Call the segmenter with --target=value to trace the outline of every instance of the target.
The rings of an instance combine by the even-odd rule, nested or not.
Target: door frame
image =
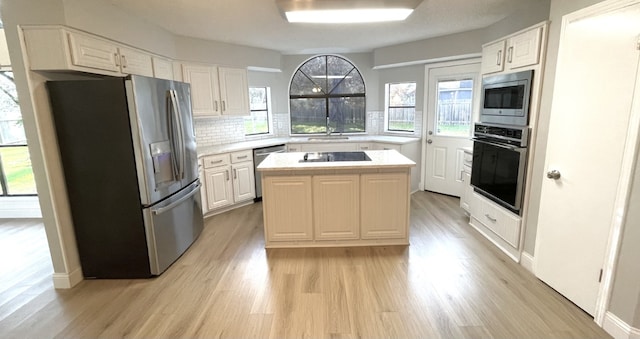
[[[421,156],[422,162],[426,161],[427,149],[427,141],[428,137],[427,133],[428,129],[428,108],[431,103],[428,101],[430,88],[429,85],[429,74],[432,69],[448,67],[469,65],[472,64],[481,63],[481,57],[474,57],[467,59],[433,63],[425,65],[424,82],[423,105],[421,140],[421,149],[422,147]],[[424,191],[426,186],[426,166],[420,166],[421,168],[419,189]],[[474,94],[474,97],[478,95],[474,108],[473,106],[472,120],[473,122],[477,121],[479,114],[479,92]],[[479,76],[479,80],[482,81],[482,75],[480,72]]]
[[[594,314],[594,321],[602,327],[610,303],[611,293],[616,266],[616,262],[622,239],[622,231],[627,218],[628,210],[628,201],[630,197],[632,180],[636,167],[636,162],[640,148],[637,144],[640,139],[640,100],[633,100],[632,103],[629,121],[623,153],[622,168],[616,191],[616,196],[614,204],[614,211],[610,225],[609,236],[607,241],[603,266],[602,282],[597,296]],[[566,52],[567,27],[577,21],[627,7],[631,5],[640,4],[640,0],[605,0],[605,1],[565,15],[562,19],[559,43],[557,69],[564,64],[563,56]],[[640,99],[640,71],[636,75],[636,85],[633,95],[635,99]],[[536,241],[535,254],[539,251],[539,241]],[[559,74],[555,73],[554,84]],[[551,111],[553,115],[553,102]]]

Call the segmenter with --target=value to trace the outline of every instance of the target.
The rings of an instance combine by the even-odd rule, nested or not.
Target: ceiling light
[[[423,0],[275,0],[278,6],[289,22],[296,23],[302,22],[309,23],[360,23],[371,22],[400,21],[406,19],[421,2]]]

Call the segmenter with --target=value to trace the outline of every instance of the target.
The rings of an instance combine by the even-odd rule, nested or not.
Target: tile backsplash
[[[245,136],[244,131],[244,121],[243,117],[227,117],[195,118],[195,130],[198,147],[205,147],[238,142],[274,137],[289,137],[290,123],[288,112],[277,112],[273,114],[273,133],[268,135],[250,136]],[[379,135],[386,134],[384,131],[384,111],[369,111],[367,114],[366,126],[367,134],[372,135]],[[414,136],[420,136],[422,129],[422,111],[416,111],[415,116],[416,119]]]

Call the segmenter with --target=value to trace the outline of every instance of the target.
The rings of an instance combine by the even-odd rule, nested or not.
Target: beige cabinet
[[[268,242],[287,241],[307,241],[313,239],[312,190],[312,178],[308,175],[298,176],[292,175],[290,176],[266,176],[263,180],[264,185],[263,206],[265,226],[265,237]]]
[[[360,183],[360,176],[356,174],[350,175],[321,175],[313,176],[313,204],[314,240],[325,240],[358,239],[360,234],[359,230],[360,220],[360,195],[359,191]]]
[[[409,200],[409,194],[407,194],[409,188],[408,175],[400,173],[378,173],[374,174],[361,174],[361,209],[368,212],[362,214],[361,223],[361,239],[400,238],[404,238],[408,237],[408,228],[409,212],[408,208]]]
[[[247,69],[235,68],[218,67],[210,65],[194,64],[186,63],[182,65],[182,75],[183,81],[191,84],[192,98],[192,109],[194,116],[245,115],[250,115],[249,107]]]
[[[482,59],[481,68],[482,74],[486,74],[512,70],[522,67],[534,65],[538,64],[540,60],[541,46],[544,27],[539,25],[534,27],[509,36],[504,39],[483,45]]]

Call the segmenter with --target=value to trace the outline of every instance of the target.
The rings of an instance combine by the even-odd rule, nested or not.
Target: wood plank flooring
[[[54,290],[51,281],[52,270],[42,226],[33,221],[0,220],[0,338],[177,338],[181,337],[220,338],[582,338],[605,338],[609,337],[590,317],[508,258],[468,226],[468,220],[458,207],[459,199],[419,191],[412,196],[410,246],[309,249],[264,249],[261,204],[254,204],[206,219],[205,231],[187,253],[158,278],[144,280],[87,280],[70,290]]]

